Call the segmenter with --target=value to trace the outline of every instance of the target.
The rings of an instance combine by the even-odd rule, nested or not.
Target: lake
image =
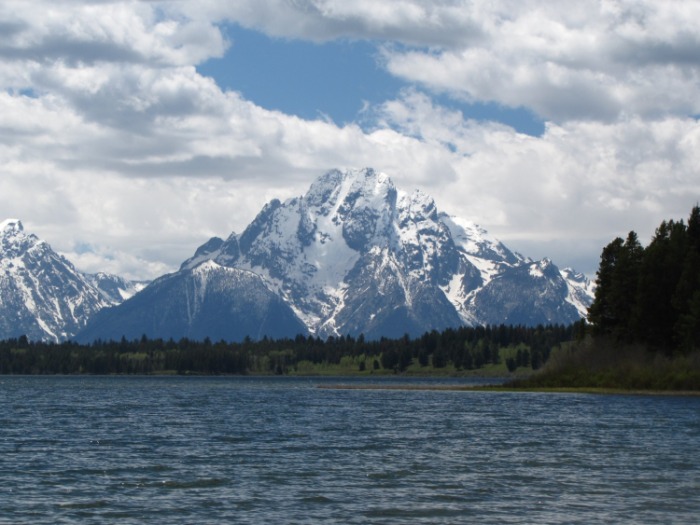
[[[319,384],[365,384],[369,379],[207,377],[0,377],[0,524],[400,524],[519,524],[590,523],[696,524],[700,515],[700,397],[624,396],[446,391],[318,389]],[[387,378],[371,381],[386,384],[463,383],[468,380],[420,380]]]

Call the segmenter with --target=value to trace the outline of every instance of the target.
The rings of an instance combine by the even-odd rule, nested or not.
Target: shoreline
[[[432,376],[428,375],[414,376],[403,376],[408,380],[403,383],[399,381],[385,384],[382,379],[398,377],[394,375],[377,375],[378,382],[353,384],[341,382],[344,378],[351,379],[368,376],[352,375],[328,375],[304,374],[284,375],[262,374],[167,374],[155,373],[153,374],[0,374],[0,380],[4,377],[67,377],[71,378],[86,377],[102,377],[175,378],[275,378],[339,379],[338,383],[318,384],[315,388],[323,390],[379,390],[410,391],[443,391],[509,393],[549,393],[572,394],[609,395],[659,396],[700,397],[700,390],[642,389],[637,388],[631,389],[608,387],[518,387],[505,384],[473,384],[469,385],[459,384],[411,384],[410,379],[431,379],[440,380],[470,376]]]
[[[331,390],[383,390],[426,391],[452,391],[475,392],[512,393],[543,393],[609,395],[663,396],[692,397],[700,397],[700,391],[686,390],[653,390],[612,388],[592,387],[556,387],[548,388],[542,387],[520,388],[501,385],[428,385],[392,384],[393,385],[372,384],[354,385],[350,384],[334,384],[330,385],[318,385],[317,388]]]

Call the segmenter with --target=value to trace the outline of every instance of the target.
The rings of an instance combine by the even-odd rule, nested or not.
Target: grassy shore
[[[669,355],[653,351],[641,346],[624,346],[600,339],[589,339],[578,343],[573,343],[554,352],[543,369],[526,378],[519,378],[506,385],[510,388],[544,391],[554,389],[561,391],[565,389],[587,390],[595,393],[624,392],[689,392],[700,391],[700,352],[685,354]]]
[[[554,388],[540,387],[516,387],[507,385],[488,385],[484,386],[462,385],[441,385],[389,384],[375,383],[377,384],[337,384],[319,385],[318,389],[341,390],[395,390],[418,391],[451,391],[474,392],[511,393],[515,392],[542,393],[584,394],[601,395],[650,395],[673,396],[700,396],[700,390],[665,390],[631,389],[588,387],[558,387]]]
[[[494,392],[539,392],[643,395],[700,395],[700,351],[687,354],[668,355],[639,346],[624,346],[599,339],[588,339],[581,342],[565,345],[553,352],[549,360],[541,370],[524,375],[512,376],[506,384],[489,386],[410,384],[395,384],[327,385],[323,388],[430,390],[487,391]],[[508,376],[500,366],[483,372],[479,375],[495,375]],[[425,370],[430,377],[433,370]]]
[[[526,377],[533,372],[529,367],[517,369],[515,373],[509,373],[503,359],[498,365],[489,363],[477,369],[471,369],[457,368],[450,362],[441,367],[435,367],[430,364],[421,367],[416,358],[405,370],[399,371],[393,369],[373,368],[373,359],[360,356],[355,358],[349,357],[343,357],[337,364],[325,363],[313,363],[306,361],[299,362],[285,371],[285,375],[308,377],[344,376],[361,377],[393,377],[398,376],[420,378],[481,377],[487,378],[492,377]],[[359,367],[360,361],[365,361],[365,367]],[[509,350],[505,348],[506,357],[510,356]]]

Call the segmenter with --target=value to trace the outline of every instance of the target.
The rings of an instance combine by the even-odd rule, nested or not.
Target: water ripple
[[[555,395],[393,390],[328,390],[315,388],[324,380],[236,378],[7,377],[0,384],[0,507],[0,524],[218,524],[222,523],[369,524],[416,523],[420,524],[695,523],[700,511],[700,400],[696,398]]]

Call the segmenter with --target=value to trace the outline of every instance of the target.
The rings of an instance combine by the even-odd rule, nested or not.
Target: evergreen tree
[[[618,262],[614,271],[614,280],[611,292],[613,307],[617,311],[618,323],[613,332],[613,336],[620,340],[630,341],[634,339],[633,312],[632,305],[635,304],[638,292],[640,266],[644,255],[644,250],[638,240],[637,233],[631,231],[621,249]]]
[[[699,253],[700,253],[700,206],[696,205],[691,211],[688,222],[687,231],[689,247]]]
[[[597,273],[595,298],[588,311],[588,318],[592,325],[596,334],[610,334],[618,324],[618,313],[615,308],[615,304],[613,294],[616,271],[615,271],[624,243],[623,239],[618,237],[604,248],[601,255],[599,269]]]
[[[634,311],[636,338],[657,349],[671,349],[674,339],[674,329],[679,317],[678,312],[673,306],[673,298],[683,270],[687,241],[686,228],[683,222],[664,221],[657,230],[650,244],[645,250],[639,278],[639,293]]]
[[[700,346],[700,208],[696,205],[692,210],[688,221],[686,251],[683,269],[675,290],[672,300],[672,304],[678,315],[674,330],[675,341],[680,349],[687,351]]]
[[[597,275],[597,287],[594,301],[589,310],[589,320],[594,326],[594,333],[610,335],[617,339],[631,341],[634,337],[633,308],[638,293],[639,277],[639,271],[643,258],[644,250],[640,244],[636,233],[632,230],[625,241],[618,237],[604,249],[601,258],[600,268]]]

